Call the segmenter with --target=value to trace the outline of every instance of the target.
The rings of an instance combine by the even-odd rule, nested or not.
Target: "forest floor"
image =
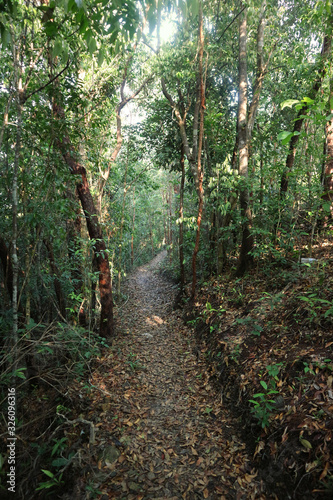
[[[227,270],[217,279],[211,278],[201,283],[195,303],[191,305],[185,300],[182,309],[173,309],[178,288],[168,277],[166,251],[130,275],[123,287],[123,302],[116,308],[116,336],[110,345],[92,352],[90,331],[72,329],[67,325],[51,325],[41,337],[37,365],[43,360],[41,382],[22,392],[20,442],[21,485],[18,497],[27,500],[54,498],[65,500],[146,500],[201,500],[316,500],[333,499],[333,264],[331,243],[314,249],[315,262],[301,266],[294,262],[264,262],[241,279],[234,277],[232,269]]]
[[[263,482],[259,480],[257,470],[251,466],[251,461],[232,414],[224,407],[221,395],[211,384],[206,362],[193,347],[193,331],[186,327],[183,320],[173,309],[176,288],[158,272],[160,263],[165,257],[164,251],[146,265],[136,270],[127,282],[124,290],[128,299],[119,312],[118,325],[118,334],[111,348],[92,375],[90,382],[97,390],[87,419],[93,419],[98,429],[93,454],[95,462],[84,480],[92,485],[102,499],[118,498],[131,500],[150,499],[236,499],[267,498],[262,494]],[[85,485],[79,481],[71,498],[81,498],[79,489]]]

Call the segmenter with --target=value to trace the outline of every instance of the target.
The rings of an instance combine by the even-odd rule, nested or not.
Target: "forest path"
[[[266,498],[259,494],[260,486],[245,450],[245,446],[232,427],[232,422],[221,401],[221,397],[210,384],[204,361],[198,361],[192,351],[194,343],[190,341],[192,334],[171,306],[176,292],[171,283],[158,272],[159,263],[167,256],[163,251],[148,264],[136,270],[124,286],[129,299],[119,312],[118,327],[119,333],[112,347],[112,356],[104,359],[100,369],[94,373],[92,383],[100,389],[100,404],[101,410],[98,437],[101,450],[98,466],[100,473],[99,489],[105,495],[99,498],[139,499],[212,499],[237,499]]]

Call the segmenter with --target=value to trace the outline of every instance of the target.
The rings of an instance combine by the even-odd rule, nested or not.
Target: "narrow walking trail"
[[[233,427],[233,422],[223,404],[221,395],[210,384],[205,361],[193,353],[194,343],[191,332],[184,324],[178,313],[171,309],[176,289],[157,271],[165,255],[163,251],[147,265],[140,268],[131,276],[124,289],[128,299],[120,310],[118,321],[118,333],[111,350],[112,355],[102,359],[91,380],[99,395],[97,406],[100,410],[97,437],[99,453],[96,459],[99,471],[94,480],[102,494],[99,498],[140,499],[254,499],[267,498],[260,493],[262,487],[256,473],[252,468],[243,443]]]

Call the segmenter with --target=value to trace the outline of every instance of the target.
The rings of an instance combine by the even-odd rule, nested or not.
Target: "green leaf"
[[[333,97],[330,97],[330,109],[333,110]]]
[[[304,97],[302,100],[302,102],[304,102],[309,105],[310,105],[314,104],[314,100],[308,97]]]
[[[52,466],[56,467],[60,467],[66,465],[68,463],[68,459],[61,457],[52,461]]]
[[[293,105],[298,104],[301,102],[298,100],[293,99],[289,99],[281,103],[281,108],[282,110],[286,107],[292,108]]]
[[[281,141],[285,139],[291,135],[292,137],[292,133],[288,131],[283,131],[279,133],[277,137],[278,140]]]
[[[98,55],[98,65],[101,66],[104,60],[104,50],[102,49],[100,49]]]
[[[327,202],[324,202],[322,206],[324,211],[328,213],[330,213],[331,209],[331,203]]]
[[[42,482],[38,488],[36,488],[36,491],[41,491],[39,490],[51,488],[55,486],[55,482],[53,481],[50,481],[46,482]]]
[[[312,445],[311,444],[308,440],[304,439],[301,437],[299,437],[299,440],[302,445],[307,449],[312,449]]]
[[[45,25],[45,31],[47,35],[47,36],[51,37],[57,34],[58,32],[58,27],[56,23],[51,21],[48,21]]]
[[[197,0],[188,0],[188,4],[193,16],[197,16],[199,11],[199,1]]]
[[[88,44],[88,49],[91,55],[95,52],[97,48],[97,44],[95,39],[93,38],[91,38]]]
[[[53,57],[55,57],[59,55],[62,51],[62,41],[59,39],[57,39],[54,44],[53,51],[52,50]]]
[[[48,477],[53,478],[54,478],[54,474],[50,471],[42,469],[42,473],[43,471]]]
[[[266,382],[262,381],[260,381],[260,383],[265,390],[267,390],[267,386]]]

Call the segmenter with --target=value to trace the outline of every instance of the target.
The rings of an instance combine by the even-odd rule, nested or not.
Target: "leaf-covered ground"
[[[332,246],[323,244],[313,249],[316,260],[310,264],[300,265],[291,260],[282,264],[273,262],[260,264],[241,280],[235,278],[227,270],[219,280],[211,279],[203,284],[194,310],[188,312],[196,326],[197,338],[201,356],[206,360],[212,383],[222,390],[223,400],[238,418],[251,460],[265,484],[265,498],[308,500],[333,498],[333,391],[333,262],[331,258]]]
[[[99,498],[136,500],[145,499],[262,499],[266,498],[263,481],[259,480],[257,470],[251,466],[251,459],[246,452],[246,446],[237,430],[237,423],[224,406],[220,393],[211,384],[206,362],[194,348],[193,332],[186,327],[182,318],[172,308],[176,289],[157,270],[166,253],[161,253],[149,264],[138,269],[128,280],[125,291],[128,299],[119,311],[118,334],[111,349],[99,363],[90,380],[95,389],[91,396],[90,413],[85,418],[94,421],[97,430],[95,444],[91,446],[91,461],[86,463],[84,478],[77,481],[72,497],[81,498],[87,485]]]
[[[227,271],[217,280],[212,278],[201,284],[195,304],[176,311],[173,307],[177,289],[161,272],[166,261],[164,252],[130,276],[123,290],[125,299],[117,309],[117,334],[111,346],[95,349],[93,334],[64,325],[50,325],[39,341],[39,384],[32,378],[19,403],[21,423],[18,453],[20,486],[17,497],[26,500],[57,498],[64,500],[151,499],[330,500],[333,496],[333,262],[330,258],[331,246],[315,249],[317,259],[310,267],[272,261],[254,269],[240,281]]]

